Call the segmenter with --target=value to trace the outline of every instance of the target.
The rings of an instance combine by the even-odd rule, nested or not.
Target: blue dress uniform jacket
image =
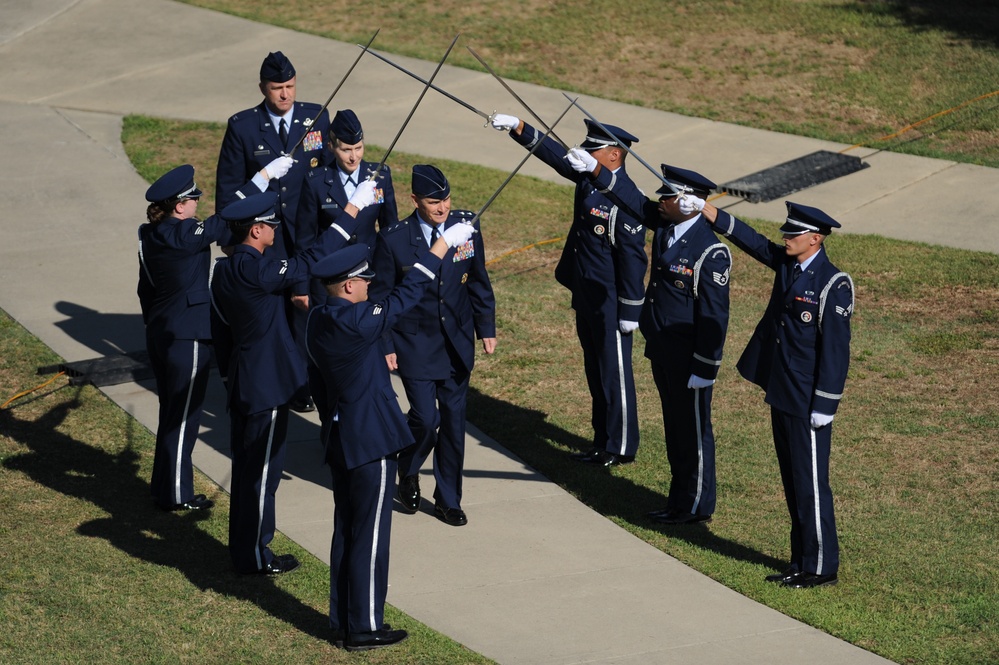
[[[229,395],[229,408],[252,414],[286,404],[306,379],[303,363],[292,360],[299,358],[284,311],[283,291],[293,284],[307,278],[312,264],[345,244],[353,233],[356,221],[347,215],[342,226],[333,226],[321,235],[313,247],[289,259],[276,259],[264,254],[245,244],[237,245],[229,259],[218,262],[212,280],[212,296],[232,338],[232,355],[226,364]]]
[[[216,210],[220,211],[239,196],[237,188],[272,161],[282,155],[285,150],[263,102],[257,106],[230,116],[220,151],[217,168],[216,191]],[[268,254],[274,258],[286,258],[292,254],[296,245],[296,215],[303,181],[308,170],[322,165],[331,158],[325,147],[325,139],[329,130],[329,116],[325,110],[310,127],[306,124],[320,112],[321,106],[313,103],[295,102],[292,124],[288,133],[288,147],[294,146],[302,136],[307,136],[292,156],[297,160],[284,178],[270,180],[269,189],[279,195],[278,214],[283,223]]]
[[[776,272],[770,302],[737,366],[742,376],[764,389],[771,412],[774,443],[791,523],[790,544],[792,570],[819,575],[834,575],[838,572],[839,554],[832,493],[829,481],[832,423],[817,429],[811,426],[809,413],[835,414],[843,393],[849,365],[850,321],[854,308],[854,288],[849,274],[839,271],[827,258],[824,248],[815,255],[805,271],[794,281],[792,271],[797,259],[787,256],[785,249],[730,215],[719,210],[714,231],[722,233],[745,252]]]
[[[775,408],[800,418],[808,418],[812,410],[829,415],[835,414],[844,390],[849,365],[850,321],[854,306],[854,289],[850,276],[830,263],[823,248],[797,281],[790,283],[795,260],[788,258],[782,245],[772,242],[729,214],[720,211],[714,228],[754,258],[776,272],[769,304],[738,364],[740,375],[766,390],[766,402]]]
[[[485,264],[484,247],[481,233],[476,233],[466,245],[449,249],[442,263],[437,284],[425,293],[419,305],[411,310],[394,325],[386,339],[385,353],[397,353],[400,376],[421,379],[442,379],[456,371],[461,374],[470,374],[474,365],[476,339],[496,337],[495,299]],[[392,288],[401,281],[428,248],[415,210],[410,216],[379,232],[373,264],[375,275],[370,296],[374,301],[385,297]],[[452,210],[442,230],[475,217],[473,212]]]
[[[465,436],[467,393],[475,356],[475,337],[492,338],[496,337],[495,298],[485,265],[484,247],[481,233],[476,233],[466,244],[449,249],[441,264],[435,282],[424,294],[419,304],[398,320],[384,339],[383,352],[397,354],[398,372],[403,382],[410,405],[408,421],[416,443],[399,456],[399,472],[402,477],[416,476],[430,453],[434,452],[435,499],[447,508],[460,509]],[[416,211],[394,225],[380,231],[374,258],[375,280],[372,284],[371,299],[380,300],[397,284],[402,282],[428,248]],[[444,229],[475,217],[470,211],[453,211],[443,225]]]
[[[337,166],[335,164],[309,170],[305,178],[296,219],[297,226],[295,251],[300,251],[309,247],[318,235],[344,214],[343,210],[348,201]],[[377,204],[364,207],[358,214],[356,232],[350,242],[364,244],[369,247],[369,256],[373,256],[376,243],[376,222],[381,230],[398,222],[398,212],[390,168],[386,164],[380,171],[376,193]],[[362,160],[358,169],[353,175],[366,180],[378,165]]]
[[[180,219],[170,216],[156,224],[145,223],[138,229],[140,266],[137,291],[146,332],[146,343],[157,386],[159,413],[151,490],[156,503],[165,508],[190,501],[194,497],[191,453],[199,433],[200,419],[209,372],[211,339],[209,279],[212,243],[228,236],[225,222],[216,215],[202,221],[195,219]]]
[[[686,386],[692,374],[705,379],[715,379],[720,368],[729,318],[729,282],[732,260],[729,248],[719,241],[708,222],[700,217],[669,247],[668,241],[673,225],[659,217],[657,203],[646,198],[632,182],[616,178],[605,168],[594,179],[599,189],[631,210],[643,210],[645,224],[654,230],[651,273],[639,322],[641,331],[646,340],[645,356],[650,359],[662,406],[667,453],[672,473],[667,505],[668,510],[707,517],[713,514],[716,504],[715,443],[710,416],[713,388],[690,389]]]
[[[546,138],[526,122],[521,134],[509,133],[513,139],[530,150],[542,138],[543,142],[534,154],[558,173],[576,184],[572,225],[568,233],[562,255],[555,271],[556,280],[572,292],[571,304],[576,313],[577,332],[583,352],[588,384],[592,400],[592,422],[594,430],[594,447],[619,455],[632,456],[638,451],[639,435],[631,356],[633,335],[621,335],[618,321],[637,321],[644,301],[644,277],[648,262],[645,250],[645,228],[639,212],[622,208],[595,187],[586,175],[573,170],[565,160],[566,150],[551,137]],[[621,168],[614,174],[617,179],[630,181],[625,169]]]
[[[392,387],[380,343],[382,335],[420,301],[427,287],[434,282],[441,261],[427,250],[399,286],[379,302],[354,303],[342,298],[327,297],[324,305],[311,309],[307,327],[308,353],[323,375],[330,410],[323,418],[323,439],[332,473],[335,511],[330,570],[330,628],[354,633],[380,630],[384,623],[384,606],[387,590],[392,503],[395,487],[396,465],[394,454],[414,441]]]

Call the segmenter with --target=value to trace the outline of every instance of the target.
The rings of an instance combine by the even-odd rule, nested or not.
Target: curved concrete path
[[[268,50],[284,50],[299,68],[299,99],[322,101],[357,53],[357,48],[163,0],[8,0],[0,6],[0,127],[3,138],[0,183],[7,214],[0,254],[0,306],[69,362],[145,347],[136,296],[135,227],[143,219],[145,182],[134,172],[119,143],[121,116],[131,113],[215,121],[259,102],[255,79],[259,62]],[[420,515],[395,519],[389,602],[419,620],[500,663],[631,663],[798,664],[881,663],[885,660],[764,607],[695,572],[596,514],[471,427],[466,461],[469,526],[455,530],[433,519],[426,500]],[[995,170],[879,152],[866,157],[872,168],[812,189],[798,198],[827,210],[850,230],[999,252],[999,234],[981,233],[981,212],[999,207]],[[587,109],[638,134],[650,163],[662,154],[724,182],[822,148],[840,150],[842,146],[584,98]],[[280,489],[278,526],[286,534],[328,563],[332,506],[328,475],[321,465],[315,418],[292,418],[288,474]],[[476,162],[506,170],[521,160],[523,150],[482,127],[482,119],[430,92],[399,143],[398,150]],[[371,143],[387,146],[420,86],[381,63],[365,57],[339,95],[361,116]],[[218,381],[212,381],[195,464],[223,487],[228,486],[227,423]],[[506,93],[486,75],[445,66],[435,83],[483,108],[518,111]],[[154,430],[157,401],[148,382],[107,387],[104,392]],[[517,83],[518,92],[549,118],[565,107],[559,92]],[[734,213],[773,219],[784,217],[781,202],[756,206],[731,200]],[[551,179],[545,166],[529,162],[523,172]],[[398,58],[414,70],[429,73],[433,64]],[[641,183],[651,192],[655,183],[649,174]]]

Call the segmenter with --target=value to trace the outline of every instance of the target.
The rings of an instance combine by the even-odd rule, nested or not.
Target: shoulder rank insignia
[[[372,315],[380,315],[382,311],[382,305],[378,304],[373,307],[372,311]]]

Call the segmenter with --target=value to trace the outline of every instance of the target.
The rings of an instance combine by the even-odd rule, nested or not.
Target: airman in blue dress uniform
[[[740,375],[764,389],[766,402],[770,405],[773,436],[791,522],[790,544],[791,558],[789,568],[766,579],[792,588],[810,588],[838,582],[839,551],[829,474],[832,422],[843,394],[849,366],[850,322],[854,309],[853,279],[830,262],[822,242],[840,224],[818,208],[787,202],[787,218],[781,229],[783,244],[774,243],[739,220],[694,196],[683,204],[702,211],[715,230],[775,273],[770,303],[737,365]]]
[[[640,213],[622,208],[595,187],[585,175],[574,170],[566,160],[567,150],[554,140],[514,116],[495,114],[491,125],[498,130],[506,130],[515,141],[529,149],[544,139],[534,154],[558,173],[576,184],[573,219],[561,258],[555,270],[556,281],[570,290],[576,318],[576,331],[583,352],[585,373],[592,402],[591,420],[594,431],[592,450],[573,457],[581,462],[606,466],[633,462],[639,445],[639,433],[632,363],[633,331],[638,328],[639,315],[644,301],[644,277],[648,263],[645,251],[645,226]],[[617,178],[630,180],[625,168],[626,151],[615,141],[615,137],[629,147],[639,139],[620,128],[604,124],[611,136],[590,120],[586,120],[587,135],[581,146]]]
[[[148,222],[139,228],[139,275],[137,292],[145,326],[147,348],[156,381],[159,410],[151,488],[155,504],[165,510],[208,509],[214,504],[203,495],[193,493],[193,470],[191,456],[198,434],[209,369],[211,340],[209,282],[212,244],[229,236],[225,221],[216,215],[202,221],[194,217],[201,194],[194,181],[195,168],[183,164],[163,175],[146,192]],[[290,164],[290,159],[266,165],[275,175]],[[240,191],[243,196],[260,191],[251,183],[245,183]],[[258,176],[266,186],[269,175],[265,169]]]
[[[280,50],[268,54],[260,66],[259,87],[264,99],[260,104],[230,117],[220,150],[217,168],[216,195],[216,209],[220,210],[239,198],[235,188],[269,161],[288,153],[301,141],[300,147],[291,155],[295,160],[292,167],[283,177],[270,183],[269,189],[277,195],[277,218],[281,223],[273,245],[267,250],[270,258],[286,259],[299,248],[296,217],[304,180],[308,171],[328,163],[332,158],[325,147],[325,138],[329,130],[329,115],[319,104],[296,101],[296,68]],[[301,363],[305,377],[304,333],[305,315],[308,308],[307,296],[295,293],[295,289],[289,288],[286,310],[299,351],[289,362]],[[292,409],[302,412],[315,410],[306,383],[297,389],[291,404]],[[316,240],[314,235],[307,239],[307,244]]]
[[[212,297],[219,314],[213,332],[217,338],[228,337],[224,345],[232,355],[219,365],[226,373],[231,432],[232,465],[229,547],[235,569],[241,573],[279,574],[297,568],[299,564],[292,555],[275,556],[268,547],[275,529],[274,498],[283,470],[289,403],[297,388],[306,382],[304,366],[290,360],[297,352],[284,311],[283,291],[307,277],[312,264],[345,244],[353,233],[353,215],[373,199],[373,183],[359,187],[351,201],[344,224],[333,224],[309,250],[287,259],[270,258],[263,253],[274,241],[280,222],[276,214],[278,196],[270,191],[232,203],[221,212],[229,224],[237,243],[229,258],[217,262],[212,279]]]
[[[329,412],[323,419],[323,440],[333,477],[334,527],[330,561],[330,624],[336,641],[352,652],[396,644],[407,637],[406,630],[393,630],[384,621],[384,605],[387,592],[392,506],[397,468],[396,454],[414,440],[392,387],[380,337],[422,301],[427,290],[436,283],[443,259],[451,246],[462,246],[470,239],[475,228],[464,223],[450,226],[430,250],[425,247],[400,283],[379,302],[368,302],[368,283],[375,275],[369,264],[367,247],[355,244],[332,254],[314,267],[312,275],[323,281],[329,296],[310,312],[307,330],[309,354],[323,375]]]
[[[657,191],[659,202],[648,200],[632,181],[616,178],[581,149],[572,149],[568,161],[573,168],[589,174],[597,188],[628,209],[642,212],[647,227],[655,229],[652,251],[652,270],[639,323],[646,341],[645,356],[649,358],[662,405],[667,455],[672,473],[666,507],[647,513],[653,520],[669,525],[709,522],[716,506],[715,443],[711,421],[712,388],[720,368],[729,315],[729,282],[732,260],[729,248],[717,238],[700,212],[681,213],[678,194],[686,192],[703,198],[717,185],[697,172],[665,164],[660,165],[666,183]]]
[[[409,424],[417,443],[399,455],[399,497],[406,513],[417,513],[420,501],[418,471],[433,450],[435,480],[435,516],[454,527],[464,525],[468,520],[461,507],[467,394],[475,357],[475,336],[480,337],[485,354],[494,353],[496,342],[495,299],[485,264],[484,244],[479,233],[473,239],[448,251],[433,288],[426,291],[419,305],[395,323],[384,339],[388,367],[399,371],[410,403]],[[412,194],[416,209],[410,216],[379,232],[374,259],[376,276],[371,293],[372,300],[382,300],[403,279],[437,236],[455,225],[472,221],[474,213],[451,209],[450,186],[442,171],[430,165],[415,165],[412,174]]]

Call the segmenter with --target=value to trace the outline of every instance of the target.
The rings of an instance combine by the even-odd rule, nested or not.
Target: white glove
[[[356,187],[354,192],[348,201],[348,204],[352,204],[359,210],[369,205],[376,203],[375,191],[377,187],[375,180],[365,180]]]
[[[811,426],[814,429],[818,429],[830,424],[833,420],[834,416],[820,413],[818,412],[811,412],[810,416]]]
[[[712,379],[706,379],[693,374],[692,373],[688,380],[687,389],[702,389],[711,386],[716,381]]]
[[[520,123],[520,119],[511,115],[497,113],[492,116],[490,123],[493,128],[499,131],[511,131],[517,128]]]
[[[593,172],[597,166],[597,161],[588,151],[575,147],[567,151],[566,158],[569,164],[576,172],[585,173]]]
[[[705,202],[704,200],[691,194],[684,194],[680,196],[678,204],[679,210],[681,214],[688,215],[696,212],[700,212],[704,209]]]
[[[290,170],[295,162],[291,156],[281,156],[268,163],[264,169],[269,179],[278,179],[284,177]]]
[[[619,320],[619,328],[622,334],[630,334],[639,327],[639,323],[636,321]]]
[[[464,244],[469,241],[476,231],[473,225],[465,223],[458,223],[444,230],[441,237],[449,247],[453,247]]]

